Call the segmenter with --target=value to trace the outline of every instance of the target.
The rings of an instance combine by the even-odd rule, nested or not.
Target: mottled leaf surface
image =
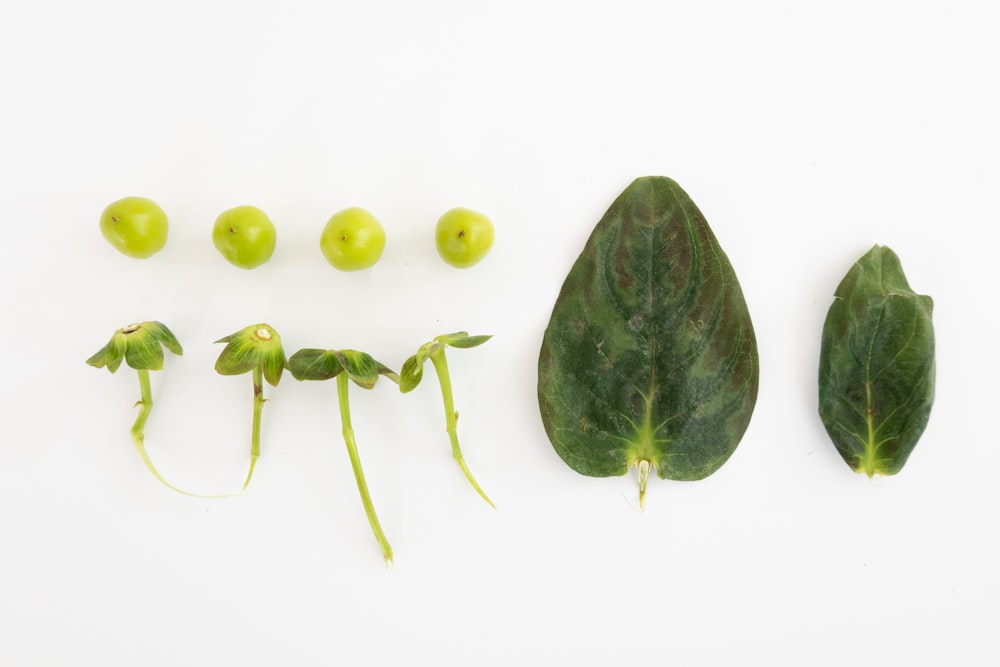
[[[840,454],[853,470],[872,476],[876,474],[891,475],[901,470],[925,428],[933,402],[935,369],[931,298],[912,291],[905,277],[898,257],[889,247],[875,246],[853,266],[838,287],[823,328],[819,376],[819,410],[823,423]]]
[[[556,451],[574,471],[593,476],[621,475],[639,461],[649,461],[662,479],[697,480],[712,474],[731,456],[747,428],[758,392],[758,353],[751,319],[734,270],[699,210],[676,182],[664,177],[648,177],[635,180],[617,199],[597,225],[563,285],[544,336],[538,367],[538,398],[545,429]]]

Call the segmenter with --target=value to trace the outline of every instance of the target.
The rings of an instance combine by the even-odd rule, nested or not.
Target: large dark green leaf
[[[635,180],[616,200],[598,224],[562,287],[545,334],[539,360],[538,398],[545,429],[558,454],[577,472],[593,476],[623,475],[633,464],[652,464],[661,478],[692,481],[712,474],[732,455],[748,425],[758,392],[758,353],[751,320],[736,274],[700,211],[676,182],[664,177],[648,177]]]
[[[900,471],[925,428],[933,401],[935,372],[931,298],[912,292],[897,256],[889,247],[875,246],[853,266],[838,287],[823,328],[819,377],[819,410],[823,423],[840,454],[853,470],[872,476],[876,474],[891,475]]]

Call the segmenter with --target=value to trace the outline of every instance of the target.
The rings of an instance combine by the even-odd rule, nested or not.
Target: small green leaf
[[[344,369],[337,357],[331,350],[311,349],[302,349],[293,354],[288,361],[288,367],[294,378],[301,381],[309,380],[318,381],[327,380],[335,377]]]
[[[824,325],[821,345],[819,379],[819,412],[827,431],[844,460],[857,473],[891,475],[900,472],[926,427],[934,397],[935,364],[931,298],[912,291],[905,277],[898,257],[890,248],[876,245],[853,266],[838,287]]]
[[[615,201],[597,225],[562,286],[543,339],[538,364],[538,400],[544,427],[558,455],[580,474],[599,477],[625,474],[631,466],[639,466],[641,480],[653,465],[661,479],[699,480],[717,471],[735,451],[750,421],[758,389],[758,354],[752,323],[737,276],[703,215],[677,183],[666,177],[648,177],[635,180]]]

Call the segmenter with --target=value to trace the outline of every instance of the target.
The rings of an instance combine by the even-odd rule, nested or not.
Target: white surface
[[[996,664],[1000,550],[995,335],[999,47],[993,5],[983,2],[693,3],[473,3],[433,0],[418,3],[10,2],[0,12],[0,201],[4,224],[1,344],[5,354],[0,449],[0,663],[7,665],[651,664],[884,665]],[[677,179],[705,213],[740,276],[759,338],[762,374],[757,412],[737,453],[717,474],[699,484],[652,481],[644,514],[635,509],[635,478],[589,479],[569,471],[548,444],[536,410],[535,366],[541,335],[562,280],[598,218],[634,176],[663,173]],[[466,459],[500,510],[479,501],[450,458],[436,385],[402,397],[389,385],[352,393],[354,424],[374,501],[397,556],[387,572],[363,515],[339,432],[334,383],[299,384],[287,375],[264,407],[263,456],[245,497],[204,501],[171,494],[145,472],[128,437],[138,385],[127,367],[112,376],[82,363],[121,325],[145,318],[167,322],[186,348],[152,379],[156,405],[146,431],[150,453],[174,483],[208,493],[239,489],[249,448],[250,380],[215,375],[216,339],[259,320],[278,328],[289,351],[308,346],[361,348],[396,367],[427,338],[458,329],[497,335],[487,346],[450,355]],[[900,476],[871,482],[843,465],[814,413],[820,328],[834,288],[853,261],[877,241],[898,251],[914,289],[934,296],[938,351],[938,398],[923,439]],[[368,273],[341,275],[326,265],[316,243],[328,215],[354,204],[371,209],[388,229],[389,245],[381,263]],[[128,260],[103,242],[96,221],[106,203],[131,193],[155,198],[172,219],[168,247],[149,261]],[[251,273],[231,268],[214,252],[209,229],[219,211],[246,202],[265,208],[279,228],[278,250],[270,263]],[[437,260],[431,234],[437,215],[458,204],[488,212],[498,226],[495,248],[482,265],[462,273]]]

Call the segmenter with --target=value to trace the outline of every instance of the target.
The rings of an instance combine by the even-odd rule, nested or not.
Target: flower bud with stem
[[[216,371],[223,375],[238,375],[251,371],[253,382],[253,415],[251,441],[251,456],[249,469],[242,490],[246,490],[252,478],[256,462],[260,455],[260,428],[263,404],[266,400],[263,395],[263,380],[276,387],[286,365],[286,361],[279,334],[271,327],[264,323],[249,326],[216,342],[226,344],[215,364]]]
[[[326,380],[336,377],[343,436],[364,509],[373,533],[381,549],[387,564],[392,562],[392,549],[379,522],[371,499],[358,452],[350,415],[348,390],[350,381],[365,389],[372,389],[381,375],[387,377],[394,382],[399,382],[399,376],[386,366],[365,353],[354,350],[301,349],[288,359],[288,369],[297,380]]]
[[[438,336],[421,346],[416,354],[407,359],[401,370],[399,383],[400,391],[405,393],[414,389],[421,382],[424,362],[429,359],[435,368],[442,394],[446,420],[446,428],[451,444],[453,456],[467,479],[479,495],[492,507],[497,508],[476,481],[466,463],[459,445],[457,433],[457,423],[458,413],[454,407],[451,382],[444,347],[469,348],[478,346],[490,339],[492,335],[481,335],[471,336],[465,331]]]
[[[89,358],[86,363],[97,368],[106,367],[111,373],[115,373],[123,360],[130,367],[137,371],[140,388],[140,400],[135,404],[141,409],[131,429],[132,440],[148,471],[165,486],[181,494],[202,497],[177,488],[166,480],[151,461],[144,443],[144,429],[153,405],[149,371],[162,369],[164,362],[163,346],[176,355],[182,355],[182,347],[172,332],[162,323],[155,321],[148,321],[129,325],[116,331],[108,343],[100,350]]]

